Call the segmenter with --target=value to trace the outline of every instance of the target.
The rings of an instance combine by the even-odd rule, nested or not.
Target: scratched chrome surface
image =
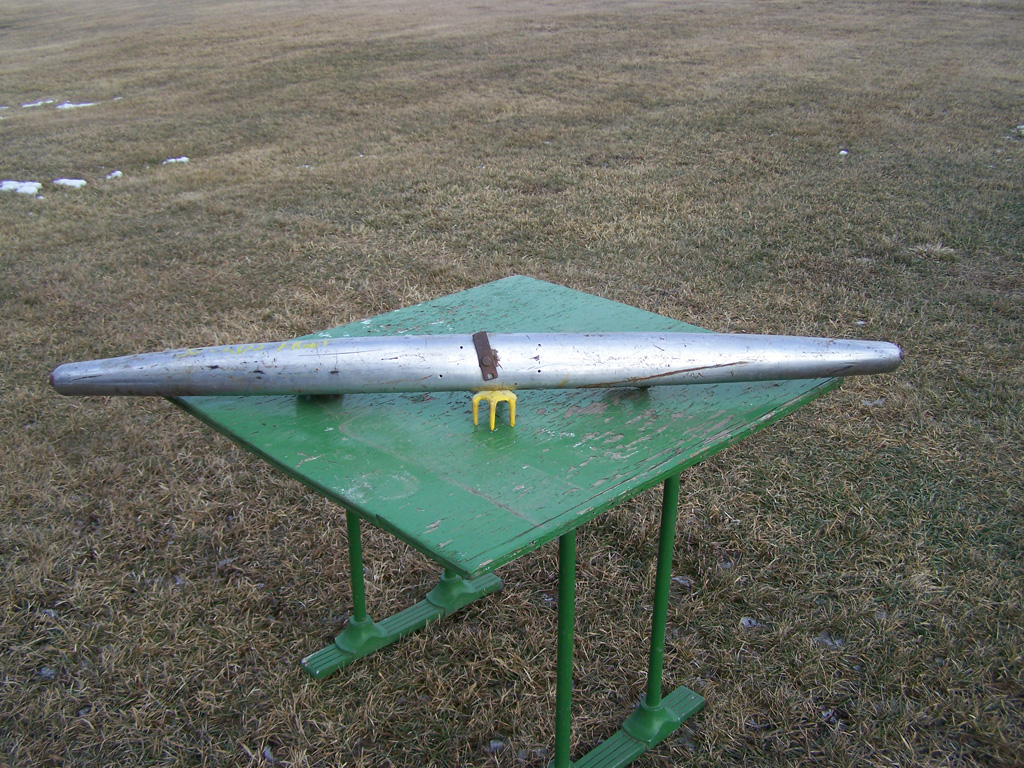
[[[884,342],[766,335],[687,333],[546,334],[489,334],[490,348],[496,353],[498,378],[484,381],[471,335],[387,336],[329,339],[312,339],[177,350],[66,364],[54,369],[50,382],[59,393],[70,395],[154,395],[158,396],[316,394],[638,386],[647,386],[840,377],[889,372],[899,366],[903,356],[898,346]]]

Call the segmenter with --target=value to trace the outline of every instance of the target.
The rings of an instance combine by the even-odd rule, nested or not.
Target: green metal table
[[[329,646],[301,660],[305,672],[318,679],[502,587],[494,570],[554,539],[559,539],[558,623],[554,767],[609,768],[624,766],[664,739],[705,704],[702,697],[684,687],[662,695],[662,669],[680,472],[838,386],[838,379],[624,389],[533,390],[520,394],[517,426],[473,427],[467,393],[346,395],[335,399],[273,396],[171,398],[177,405],[346,510],[353,611],[345,630]],[[664,485],[646,695],[618,732],[578,761],[569,762],[575,589],[576,529],[603,512],[659,482]],[[317,337],[493,332],[698,331],[702,329],[631,307],[526,277],[513,277],[310,336]],[[439,582],[420,603],[375,622],[367,613],[360,536],[361,520],[387,530],[443,566]]]

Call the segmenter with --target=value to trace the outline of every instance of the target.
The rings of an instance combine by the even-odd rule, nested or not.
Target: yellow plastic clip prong
[[[516,403],[517,398],[514,392],[507,390],[490,390],[476,393],[472,399],[473,423],[478,426],[479,404],[481,400],[487,400],[489,404],[489,422],[491,431],[495,429],[496,412],[498,403],[503,402],[508,402],[510,427],[515,427]]]

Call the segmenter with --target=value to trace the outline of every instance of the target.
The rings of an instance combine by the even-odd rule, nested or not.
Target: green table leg
[[[686,720],[704,708],[704,697],[682,686],[663,698],[661,694],[665,637],[679,487],[679,476],[675,475],[665,480],[653,609],[649,666],[646,695],[636,710],[628,717],[619,731],[574,764],[575,768],[622,768],[673,733]]]
[[[555,743],[554,759],[549,768],[570,768],[571,728],[571,707],[573,672],[573,643],[574,639],[576,531],[574,529],[559,538],[558,634],[557,641]]]
[[[439,619],[464,607],[475,600],[501,588],[502,582],[495,574],[488,574],[469,581],[446,569],[439,582],[419,603],[379,622],[375,622],[367,615],[359,517],[348,511],[346,515],[349,543],[349,566],[352,585],[353,611],[346,629],[335,638],[333,643],[303,659],[301,663],[304,670],[311,676],[318,679],[326,677],[341,668],[423,627],[429,622]]]
[[[367,654],[388,643],[387,633],[368,616],[366,609],[364,571],[361,542],[360,519],[351,513],[346,513],[349,553],[349,566],[353,600],[353,612],[345,630],[335,638],[334,644],[342,651],[356,658]]]

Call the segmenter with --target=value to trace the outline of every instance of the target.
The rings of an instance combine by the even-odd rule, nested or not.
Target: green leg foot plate
[[[572,763],[573,768],[624,768],[680,727],[689,718],[704,708],[705,700],[700,695],[684,687],[680,687],[664,698],[658,707],[644,709],[644,703],[627,720],[621,729],[582,758]],[[631,730],[635,735],[629,735]]]
[[[301,663],[307,674],[316,679],[324,678],[341,668],[423,627],[428,623],[455,612],[477,599],[500,589],[503,581],[494,574],[488,574],[472,580],[465,580],[459,577],[445,575],[423,601],[379,622],[368,619],[359,623],[352,622],[329,646],[303,659]]]

